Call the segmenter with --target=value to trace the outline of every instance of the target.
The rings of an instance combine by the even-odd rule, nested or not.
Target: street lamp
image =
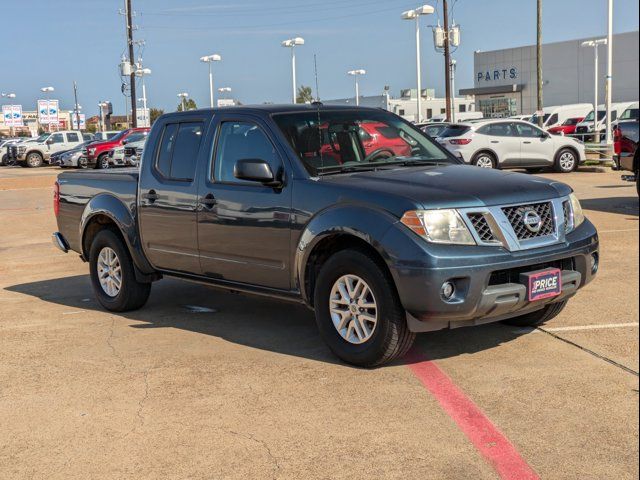
[[[416,59],[417,81],[417,123],[421,123],[422,119],[421,106],[421,92],[422,88],[421,75],[421,65],[420,42],[420,24],[419,22],[420,16],[425,15],[434,14],[435,8],[427,4],[416,9],[403,12],[401,16],[402,20],[415,20],[416,30]]]
[[[296,102],[297,93],[296,80],[296,65],[295,46],[301,46],[305,44],[305,40],[300,37],[296,37],[282,42],[282,47],[289,48],[291,49],[292,61],[292,100],[295,105]]]
[[[607,45],[607,38],[603,39],[600,39],[582,42],[581,47],[593,48],[594,52],[594,65],[595,63],[594,77],[594,143],[599,143],[599,134],[597,126],[598,122],[598,112],[599,90],[599,51],[598,49],[600,45]]]
[[[189,96],[189,94],[185,92],[183,92],[176,95],[181,99],[182,111],[186,111],[186,100]]]
[[[357,106],[359,106],[359,84],[358,77],[366,74],[366,70],[362,69],[357,69],[359,70],[352,70],[348,72],[347,71],[348,75],[354,76],[355,82],[356,107]]]
[[[457,65],[457,61],[455,59],[451,59],[450,65],[451,83],[452,96],[451,97],[452,100],[451,119],[453,123],[456,123],[456,108],[455,101],[456,97],[455,86],[455,77]]]
[[[147,106],[147,101],[146,88],[145,84],[144,77],[152,73],[151,69],[147,68],[140,68],[135,70],[135,74],[138,78],[139,76],[142,80],[142,92],[143,114],[143,120],[145,128],[150,126],[149,122]]]
[[[200,57],[200,61],[208,64],[209,72],[209,78],[210,100],[210,105],[212,109],[214,106],[214,93],[213,80],[212,63],[221,61],[222,57],[218,54],[213,54],[211,55]]]

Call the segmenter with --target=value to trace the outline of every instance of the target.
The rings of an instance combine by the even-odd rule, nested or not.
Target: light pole
[[[214,84],[212,67],[212,63],[221,61],[222,57],[218,54],[213,54],[211,55],[200,57],[200,61],[208,64],[209,74],[210,105],[212,109],[214,106]]]
[[[289,39],[282,42],[282,47],[289,48],[291,49],[292,75],[292,103],[297,103],[297,99],[296,72],[296,64],[295,47],[305,45],[305,40],[299,36],[295,38]]]
[[[185,92],[183,92],[176,95],[181,99],[182,111],[186,111],[186,100],[189,96],[189,94]]]
[[[599,90],[599,46],[608,44],[607,39],[600,39],[596,40],[586,41],[581,44],[582,47],[594,48],[594,122],[594,143],[599,143],[599,133],[597,128],[598,118]]]
[[[421,64],[420,41],[420,16],[432,14],[435,10],[433,6],[425,5],[416,9],[403,12],[401,18],[405,20],[415,20],[416,32],[416,59],[417,81],[417,123],[422,123],[421,100],[422,83],[421,78]]]
[[[606,97],[606,112],[607,110],[606,119],[606,142],[607,146],[611,146],[612,142],[611,119],[612,93],[613,58],[613,0],[608,0],[608,23],[607,46],[608,50],[607,57]]]
[[[455,100],[456,96],[455,87],[455,78],[457,62],[455,59],[451,59],[450,63],[451,85],[451,92],[452,90],[451,99],[452,104],[451,107],[451,119],[453,123],[456,123],[456,109]]]
[[[366,70],[362,69],[358,69],[356,70],[352,70],[348,72],[347,71],[348,75],[354,76],[355,82],[355,92],[356,106],[359,106],[359,96],[360,98],[359,89],[359,84],[358,77],[362,75],[366,75]]]
[[[135,70],[135,74],[138,78],[139,76],[142,80],[142,92],[143,114],[143,122],[145,127],[149,127],[149,117],[147,107],[147,102],[146,87],[144,77],[152,73],[151,69],[147,68],[140,68]]]

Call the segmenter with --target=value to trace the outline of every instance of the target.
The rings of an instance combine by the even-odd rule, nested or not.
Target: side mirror
[[[47,138],[46,144],[49,145],[53,144],[54,143],[53,138],[49,138],[48,140]]]
[[[545,131],[540,134],[540,138],[545,139],[547,139],[551,137],[551,134],[548,132]]]
[[[281,181],[276,180],[270,166],[266,161],[259,159],[246,159],[237,161],[234,167],[234,175],[236,179],[261,183],[266,186],[274,187],[275,188],[281,186]]]
[[[122,141],[122,145],[126,145],[128,143],[128,139],[126,139]]]

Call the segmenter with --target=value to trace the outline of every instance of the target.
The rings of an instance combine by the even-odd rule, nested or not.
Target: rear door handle
[[[202,197],[201,203],[205,208],[210,209],[214,207],[216,203],[216,200],[213,194],[207,194],[203,199]]]
[[[153,190],[151,190],[147,193],[142,195],[142,198],[146,200],[150,203],[154,203],[158,198],[158,197],[157,193]]]

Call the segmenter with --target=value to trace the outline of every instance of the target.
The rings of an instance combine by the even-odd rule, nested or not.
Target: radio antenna
[[[320,103],[319,86],[318,75],[317,60],[317,56],[318,55],[314,54],[314,66],[315,74],[316,94],[316,101]]]

